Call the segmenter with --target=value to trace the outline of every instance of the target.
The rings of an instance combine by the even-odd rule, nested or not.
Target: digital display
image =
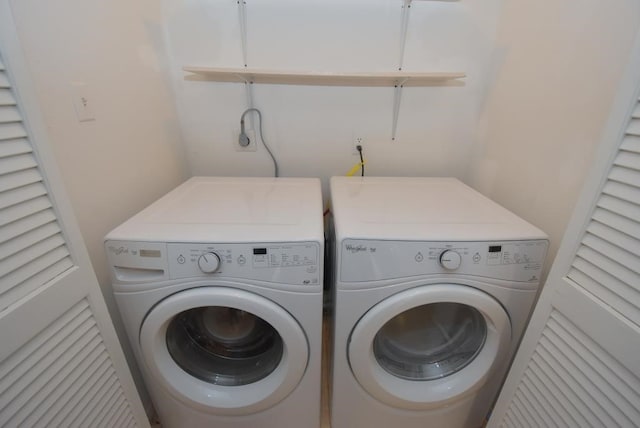
[[[140,257],[147,257],[160,258],[161,256],[161,251],[159,250],[149,250],[143,249],[139,250]]]
[[[501,252],[502,246],[489,246],[489,251],[490,253],[494,253]]]
[[[256,255],[266,255],[267,253],[267,249],[265,248],[254,248],[253,250],[253,254]]]

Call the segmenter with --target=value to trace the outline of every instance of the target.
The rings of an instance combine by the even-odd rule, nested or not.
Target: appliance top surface
[[[387,177],[332,177],[330,182],[333,213],[337,238],[341,240],[346,238],[423,241],[484,241],[503,240],[548,239],[546,234],[455,178]]]
[[[279,178],[193,177],[115,229],[107,235],[106,240],[126,240],[180,242],[278,242],[317,241],[323,239],[323,212],[320,180],[313,178]]]

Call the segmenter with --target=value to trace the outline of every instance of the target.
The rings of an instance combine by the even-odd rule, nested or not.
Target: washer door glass
[[[178,292],[163,299],[150,310],[142,323],[139,336],[140,351],[154,388],[161,388],[189,407],[205,413],[220,415],[243,415],[256,413],[274,406],[294,391],[303,378],[309,361],[309,344],[306,335],[298,321],[280,305],[262,296],[243,290],[212,284]]]
[[[499,302],[486,293],[472,287],[458,284],[427,284],[402,291],[383,299],[369,309],[354,325],[349,339],[347,356],[353,374],[362,388],[379,401],[393,407],[411,410],[434,409],[449,405],[475,392],[498,372],[508,354],[511,332],[509,317]]]
[[[386,323],[375,336],[373,347],[375,357],[380,366],[393,375],[409,380],[431,380],[448,376],[460,370],[469,364],[481,350],[487,336],[487,327],[484,318],[477,309],[467,305],[450,302],[443,302],[419,306],[398,314]]]
[[[281,361],[283,354],[283,340],[273,326],[257,316],[239,309],[219,306],[211,306],[190,309],[175,316],[168,326],[166,336],[167,347],[171,356],[182,369],[193,376],[211,384],[227,386],[247,385],[264,378],[274,371]]]

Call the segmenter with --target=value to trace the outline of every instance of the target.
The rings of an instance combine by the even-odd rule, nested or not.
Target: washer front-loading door
[[[348,349],[349,362],[356,379],[366,391],[377,399],[394,407],[410,409],[425,409],[446,404],[457,400],[476,390],[485,383],[493,368],[506,357],[511,336],[511,327],[507,314],[499,303],[481,291],[461,285],[442,284],[417,287],[391,296],[370,309],[360,320],[352,331]]]
[[[210,413],[225,415],[249,414],[271,407],[286,397],[299,383],[307,366],[309,350],[305,334],[295,319],[285,310],[271,301],[250,292],[224,287],[202,287],[174,294],[157,304],[147,316],[140,331],[140,344],[144,360],[152,376],[168,390],[173,396],[191,406]]]

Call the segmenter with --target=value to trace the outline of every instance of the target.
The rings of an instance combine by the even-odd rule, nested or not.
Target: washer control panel
[[[322,249],[318,242],[293,243],[207,244],[199,243],[157,243],[114,241],[107,241],[105,245],[112,270],[112,277],[121,282],[141,282],[166,279],[195,278],[227,278],[250,279],[287,284],[310,285],[321,285],[322,272],[321,257]]]
[[[471,275],[504,280],[535,283],[539,281],[548,246],[548,240],[484,242],[429,242],[361,240],[347,239],[341,243],[341,257],[340,280],[346,282],[357,282],[401,278],[420,275],[453,273],[461,275]]]

